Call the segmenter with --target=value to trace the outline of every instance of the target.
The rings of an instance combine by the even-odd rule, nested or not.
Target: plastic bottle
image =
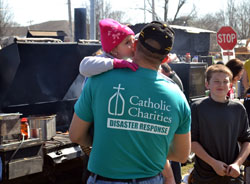
[[[26,139],[30,138],[30,131],[29,127],[28,120],[27,118],[21,118],[21,134],[24,135],[24,139]]]
[[[185,58],[186,56],[186,62],[191,62],[191,57],[190,53],[186,53]]]

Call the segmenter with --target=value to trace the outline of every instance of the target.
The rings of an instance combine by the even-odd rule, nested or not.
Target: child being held
[[[138,67],[135,63],[130,62],[124,59],[133,58],[134,52],[134,33],[128,26],[120,24],[120,23],[112,19],[104,19],[99,22],[102,48],[104,52],[103,54],[97,56],[93,56],[85,57],[81,62],[79,69],[80,72],[83,76],[88,77],[99,74],[105,72],[114,68],[129,68],[134,71],[136,71]]]

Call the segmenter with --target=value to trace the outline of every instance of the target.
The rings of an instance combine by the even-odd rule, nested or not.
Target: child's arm
[[[200,144],[201,143],[195,142],[197,141],[192,141],[191,145],[191,149],[196,155],[197,156],[208,164],[214,169],[217,174],[221,176],[225,176],[226,175],[227,167],[229,167],[225,163],[215,159],[208,154],[205,150]]]
[[[81,62],[79,68],[79,73],[86,77],[90,77],[94,75],[98,75],[99,74],[107,71],[113,69],[113,59],[111,58],[100,57],[94,56],[88,56],[90,57],[85,57]]]
[[[113,58],[115,59],[110,58],[93,56],[88,56],[90,57],[86,57],[81,61],[79,69],[80,74],[81,74],[86,77],[90,77],[94,75],[97,75],[110,70],[114,68],[129,68],[134,71],[136,71],[138,68],[137,64],[133,63],[130,62],[125,60],[119,59]]]
[[[229,167],[227,169],[227,175],[231,176],[232,177],[237,178],[240,174],[240,167],[246,159],[248,156],[250,152],[250,143],[248,142],[244,142],[241,147],[241,150],[237,158],[233,164],[229,165]]]
[[[248,75],[246,71],[245,69],[242,77],[242,82],[244,89],[245,92],[249,87],[248,76]]]

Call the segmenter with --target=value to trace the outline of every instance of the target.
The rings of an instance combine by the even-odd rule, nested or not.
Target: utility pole
[[[74,41],[73,40],[72,36],[73,38],[72,33],[72,23],[71,10],[71,0],[68,0],[68,7],[69,21],[69,32],[70,36],[69,34],[70,40],[70,41]]]
[[[90,0],[90,39],[95,40],[96,38],[96,27],[95,12],[95,0]]]
[[[155,2],[156,1],[152,0],[152,21],[155,21]]]
[[[32,20],[30,20],[26,23],[30,24],[28,26],[28,30],[30,30],[30,26],[31,27],[33,22],[35,21]]]
[[[144,23],[146,23],[146,2],[145,1],[147,0],[144,0]]]

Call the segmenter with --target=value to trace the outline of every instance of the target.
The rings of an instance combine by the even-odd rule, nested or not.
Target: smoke
[[[70,87],[64,97],[63,100],[72,99],[78,98],[80,95],[82,90],[82,86],[84,81],[84,76],[83,76],[79,74],[76,78],[75,80]]]

